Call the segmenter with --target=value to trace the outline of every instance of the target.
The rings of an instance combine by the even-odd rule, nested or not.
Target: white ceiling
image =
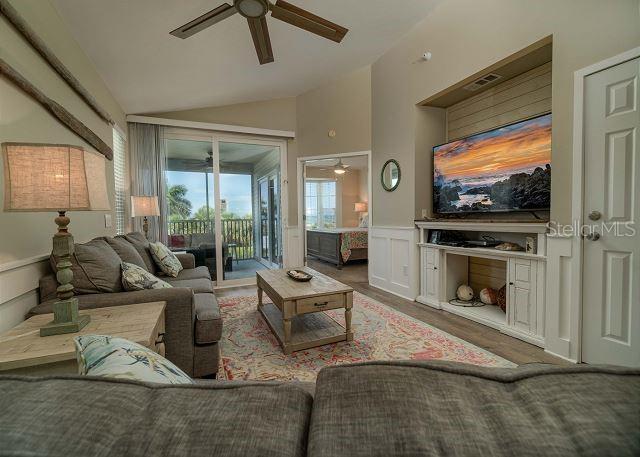
[[[353,169],[364,170],[368,170],[368,158],[365,156],[355,156],[353,157],[349,157],[341,158],[343,164]],[[306,164],[308,167],[317,168],[332,168],[338,163],[338,159],[325,159],[323,160],[319,160],[307,161]]]
[[[146,113],[265,100],[298,95],[349,72],[373,62],[430,12],[438,0],[289,0],[294,4],[351,29],[342,43],[337,44],[267,16],[276,62],[259,66],[246,20],[237,14],[185,40],[169,35],[170,31],[221,4],[223,0],[52,0],[55,6],[77,41],[92,61],[115,97],[127,114]]]

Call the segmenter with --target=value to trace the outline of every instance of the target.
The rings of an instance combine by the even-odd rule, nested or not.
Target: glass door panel
[[[219,155],[220,229],[222,243],[224,279],[227,283],[255,278],[255,272],[261,269],[270,268],[279,263],[279,251],[280,241],[273,242],[273,236],[279,237],[280,225],[279,203],[280,196],[278,192],[280,173],[280,147],[261,142],[254,143],[230,140],[218,142]]]
[[[184,251],[194,255],[197,266],[206,266],[215,281],[216,271],[215,215],[216,207],[214,194],[213,155],[212,142],[178,138],[166,138],[167,162],[166,180],[167,193],[169,248],[175,251]]]

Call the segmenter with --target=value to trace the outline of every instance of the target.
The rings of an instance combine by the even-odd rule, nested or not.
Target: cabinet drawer
[[[303,299],[298,300],[296,304],[296,314],[302,314],[322,311],[332,309],[341,308],[345,306],[345,294],[334,294],[332,295],[328,295]]]

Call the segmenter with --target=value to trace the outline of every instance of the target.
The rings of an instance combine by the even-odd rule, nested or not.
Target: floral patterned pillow
[[[150,251],[155,262],[160,269],[162,271],[167,275],[173,277],[177,277],[179,273],[183,268],[181,263],[172,251],[163,244],[159,242],[149,244]]]
[[[193,384],[194,382],[190,377],[172,363],[160,355],[141,345],[122,338],[102,335],[82,335],[74,338],[80,375],[125,379],[166,384]]]
[[[131,263],[124,262],[121,264],[122,274],[122,282],[123,286],[126,291],[135,291],[151,289],[171,288],[172,286],[166,282],[158,278],[144,269]]]

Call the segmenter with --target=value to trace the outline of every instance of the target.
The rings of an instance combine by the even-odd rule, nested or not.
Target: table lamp
[[[62,145],[3,143],[2,148],[4,159],[4,211],[39,212],[48,212],[57,211],[59,216],[54,219],[59,229],[53,238],[53,255],[57,259],[56,276],[58,282],[57,293],[58,301],[53,304],[54,317],[53,321],[40,329],[40,336],[79,332],[89,321],[90,317],[79,313],[77,300],[74,296],[73,275],[71,257],[74,252],[74,240],[68,229],[70,221],[66,211],[110,211],[106,182],[105,158],[95,153],[86,151],[82,147]]]
[[[363,218],[363,214],[368,212],[368,206],[367,202],[356,202],[354,206],[354,211],[358,213],[359,213],[359,226],[362,226]]]
[[[158,198],[157,196],[131,196],[131,217],[143,217],[143,230],[146,238],[148,239],[148,232],[149,226],[147,216],[160,216]]]

